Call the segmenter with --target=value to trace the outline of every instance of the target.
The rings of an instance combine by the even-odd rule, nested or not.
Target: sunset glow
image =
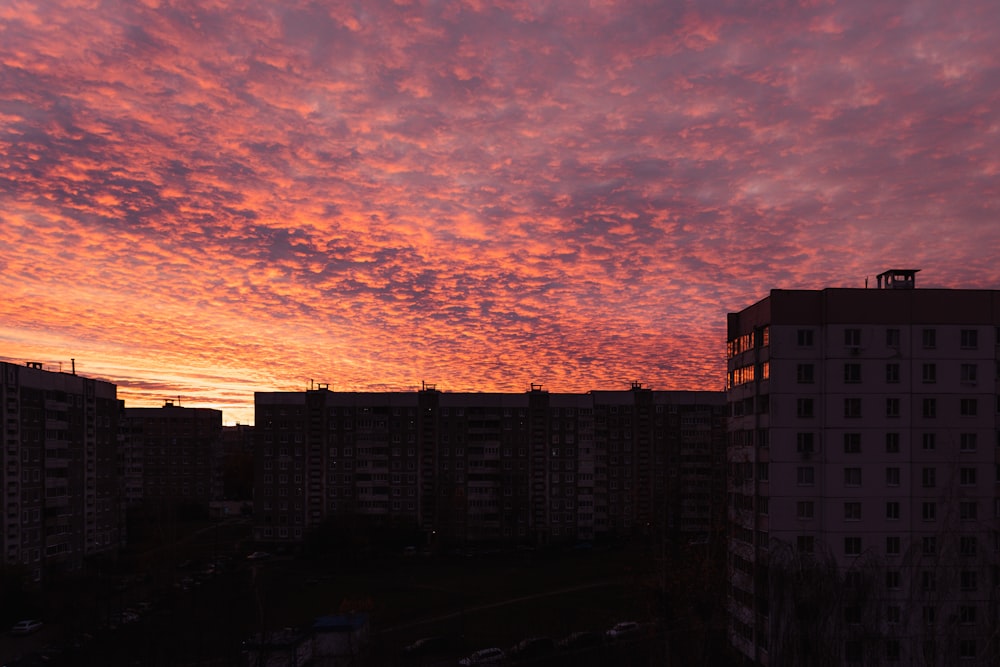
[[[533,382],[558,393],[625,388],[633,380],[655,389],[723,389],[726,314],[755,302],[773,288],[857,287],[887,268],[920,268],[918,287],[1000,288],[1000,68],[997,63],[1000,5],[993,0],[948,2],[571,2],[471,0],[49,2],[0,4],[0,360],[38,363],[116,382],[128,406],[160,405],[164,399],[224,410],[224,422],[253,422],[253,391],[305,390],[313,380],[342,391],[411,390],[428,381],[444,391],[523,391]]]

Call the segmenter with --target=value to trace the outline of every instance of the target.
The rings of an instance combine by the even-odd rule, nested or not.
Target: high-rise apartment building
[[[255,536],[259,542],[296,543],[330,517],[364,515],[421,532],[429,545],[499,542],[540,544],[644,533],[693,539],[704,536],[723,519],[724,395],[720,392],[659,392],[636,385],[629,391],[597,391],[586,394],[552,394],[537,386],[522,394],[441,392],[430,386],[415,392],[367,393],[333,393],[324,387],[304,392],[256,393]]]
[[[222,412],[214,409],[182,407],[168,400],[161,408],[126,407],[124,413],[126,422],[127,446],[132,452],[133,468],[139,470],[142,492],[140,502],[148,513],[174,512],[181,510],[197,513],[207,512],[211,501],[221,499],[223,486],[222,471]]]
[[[774,290],[764,300],[728,317],[728,491],[730,582],[728,603],[730,639],[750,664],[940,665],[997,664],[998,518],[998,356],[1000,349],[1000,290],[915,289],[916,270],[894,270],[881,274],[874,289]]]
[[[46,371],[38,362],[22,366],[0,361],[0,414],[3,426],[3,446],[0,456],[3,484],[0,500],[0,553],[6,565],[23,567],[28,577],[38,582],[50,574],[80,570],[86,557],[114,551],[119,547],[121,522],[116,457],[119,414],[116,385],[70,373]]]

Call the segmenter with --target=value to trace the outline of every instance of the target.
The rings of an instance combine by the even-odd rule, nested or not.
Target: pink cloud
[[[993,42],[1000,16],[986,0],[940,6],[905,3],[755,3],[736,10],[724,3],[699,3],[696,12],[665,3],[383,2],[364,3],[108,3],[91,8],[64,1],[0,8],[0,291],[0,354],[15,359],[69,360],[121,379],[128,400],[157,404],[165,394],[226,406],[227,420],[251,421],[252,391],[304,387],[311,378],[341,389],[411,388],[426,380],[453,390],[518,391],[538,380],[555,392],[624,387],[633,379],[663,389],[721,387],[725,313],[755,302],[771,288],[856,285],[888,264],[920,267],[926,285],[996,288],[999,272],[981,251],[998,243],[998,79]]]

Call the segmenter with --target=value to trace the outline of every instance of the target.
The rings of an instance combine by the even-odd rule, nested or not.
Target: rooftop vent
[[[891,269],[877,275],[877,289],[915,289],[915,275],[920,269]]]

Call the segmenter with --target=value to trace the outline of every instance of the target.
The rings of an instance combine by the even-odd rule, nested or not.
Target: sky
[[[109,379],[128,406],[181,405],[221,409],[225,423],[252,423],[254,391],[301,391],[321,382],[338,391],[411,391],[428,382],[443,391],[521,392],[534,383],[554,392],[627,389],[632,381],[654,389],[723,389],[726,317],[777,289],[856,287],[888,268],[917,268],[919,287],[1000,288],[1000,4],[996,0],[694,1],[509,0],[191,1],[6,0],[0,4],[0,359]]]

